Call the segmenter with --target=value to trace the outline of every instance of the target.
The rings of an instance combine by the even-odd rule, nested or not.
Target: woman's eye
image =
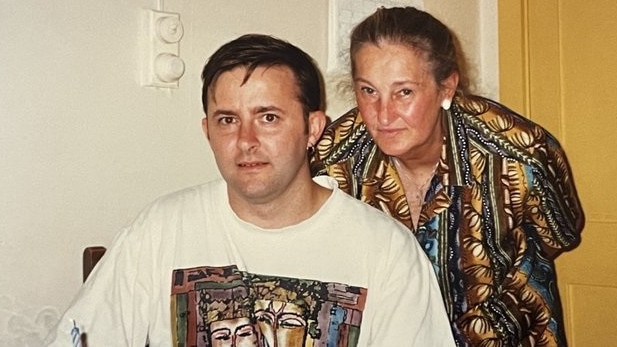
[[[402,89],[400,92],[401,95],[407,96],[412,94],[413,93],[411,89]]]
[[[367,94],[371,95],[375,93],[375,90],[369,87],[360,87],[361,91],[365,93],[366,94]]]

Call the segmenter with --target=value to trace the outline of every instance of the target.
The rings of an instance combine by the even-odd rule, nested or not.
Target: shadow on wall
[[[0,296],[0,346],[13,347],[19,346],[28,347],[39,347],[43,345],[43,341],[47,335],[55,326],[60,318],[60,312],[56,309],[52,307],[36,308],[38,309],[28,308],[23,303],[17,302],[13,297],[4,296]]]

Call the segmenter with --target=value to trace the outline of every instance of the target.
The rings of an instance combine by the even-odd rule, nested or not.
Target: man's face
[[[268,203],[291,196],[300,187],[310,181],[306,151],[307,145],[316,143],[324,127],[316,119],[325,117],[322,112],[314,112],[309,115],[308,130],[301,103],[298,98],[299,89],[292,71],[285,66],[257,67],[249,79],[243,84],[246,72],[245,67],[239,67],[221,74],[216,82],[208,90],[208,106],[206,112],[207,116],[202,123],[215,157],[219,169],[223,177],[227,181],[230,203],[241,201],[242,205]]]

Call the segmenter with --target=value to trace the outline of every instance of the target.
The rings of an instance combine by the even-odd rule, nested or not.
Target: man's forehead
[[[221,98],[220,92],[221,88],[244,88],[248,83],[253,82],[257,79],[265,79],[269,82],[274,82],[276,88],[284,83],[288,82],[295,86],[297,93],[299,89],[296,78],[291,68],[283,65],[260,65],[251,70],[246,66],[239,66],[223,72],[214,79],[207,90],[207,97],[209,104],[212,102],[217,103],[217,95]],[[232,99],[237,95],[233,94],[229,95]],[[266,91],[273,90],[270,86]]]

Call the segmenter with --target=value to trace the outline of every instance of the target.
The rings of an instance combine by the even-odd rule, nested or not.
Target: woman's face
[[[437,141],[441,143],[440,108],[443,100],[452,98],[459,78],[454,74],[445,82],[446,86],[440,88],[433,77],[429,63],[421,52],[402,44],[384,42],[378,46],[373,44],[364,44],[354,55],[355,70],[353,78],[354,90],[358,106],[370,133],[382,151],[389,155],[404,159],[421,157],[424,149]],[[448,87],[453,81],[454,87]]]

